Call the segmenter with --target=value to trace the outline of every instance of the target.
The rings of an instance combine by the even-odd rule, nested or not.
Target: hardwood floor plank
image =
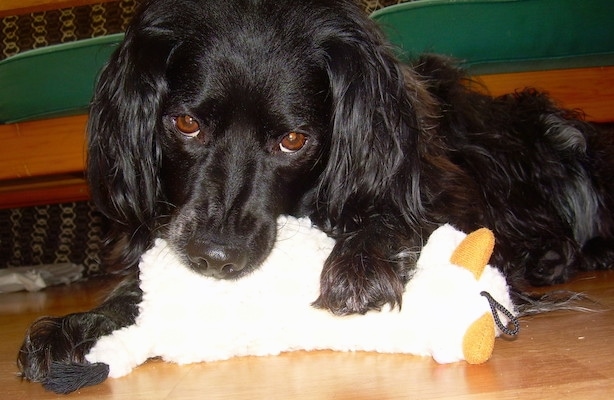
[[[586,273],[575,282],[555,288],[584,292],[598,302],[601,311],[586,313],[563,311],[522,318],[520,336],[515,341],[497,340],[492,359],[483,365],[469,365],[462,363],[440,365],[428,358],[370,353],[296,352],[273,357],[247,357],[218,362],[180,366],[153,359],[124,378],[109,380],[98,386],[83,389],[71,395],[71,399],[123,400],[254,399],[422,399],[446,398],[451,399],[604,399],[614,392],[613,334],[614,320],[614,271]],[[22,381],[18,378],[15,363],[17,349],[29,324],[40,315],[58,315],[88,309],[98,302],[107,290],[99,279],[65,287],[55,287],[36,293],[0,294],[0,386],[4,397],[14,400],[39,399],[57,399],[57,395],[44,391],[40,385]]]

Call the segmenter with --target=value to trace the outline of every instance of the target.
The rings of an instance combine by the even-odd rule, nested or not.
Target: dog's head
[[[282,214],[307,214],[332,229],[344,214],[358,213],[354,210],[375,199],[401,161],[416,146],[407,130],[418,129],[412,108],[417,93],[405,90],[408,76],[392,55],[375,28],[351,0],[326,1],[322,0],[151,0],[135,18],[123,42],[102,73],[93,100],[89,126],[89,148],[88,171],[92,194],[99,208],[115,223],[115,240],[120,242],[120,251],[115,261],[124,266],[133,266],[155,236],[164,236],[195,269],[217,277],[240,277],[261,263],[271,250],[276,234],[276,218]]]

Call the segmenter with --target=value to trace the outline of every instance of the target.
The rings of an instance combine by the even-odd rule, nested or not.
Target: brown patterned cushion
[[[0,26],[2,41],[0,41],[0,59],[28,50],[66,42],[123,32],[127,26],[141,0],[121,0],[84,6],[6,17],[0,19]]]
[[[124,31],[142,0],[120,0],[85,6],[0,18],[0,26],[2,41],[0,41],[0,59],[28,50],[54,44],[122,32]],[[358,0],[360,4],[368,14],[386,6],[405,2],[409,0]]]

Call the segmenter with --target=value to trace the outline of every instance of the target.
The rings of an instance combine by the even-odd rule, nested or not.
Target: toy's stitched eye
[[[193,137],[197,136],[200,132],[200,124],[195,118],[190,115],[181,115],[174,118],[174,122],[175,126],[179,132],[188,137]]]
[[[290,132],[282,138],[279,144],[279,147],[282,152],[289,153],[294,153],[302,149],[305,145],[307,141],[307,136],[301,133],[297,132]]]

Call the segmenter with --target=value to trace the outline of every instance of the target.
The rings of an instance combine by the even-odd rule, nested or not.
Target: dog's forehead
[[[328,67],[330,55],[326,40],[342,34],[343,29],[349,29],[343,8],[351,2],[316,0],[301,1],[279,0],[228,0],[222,1],[200,0],[153,0],[136,20],[132,30],[136,49],[162,49],[153,53],[159,60],[159,66],[147,62],[145,68],[161,70],[165,81],[165,112],[203,112],[205,117],[215,118],[242,109],[279,121],[276,116],[292,116],[294,120],[286,125],[312,125],[330,116],[330,79]]]
[[[196,105],[207,103],[222,107],[224,102],[235,108],[246,106],[253,110],[253,103],[263,106],[274,105],[280,115],[303,114],[314,113],[313,107],[322,107],[323,100],[329,87],[325,64],[325,55],[305,32],[293,35],[287,21],[270,22],[270,18],[256,13],[238,20],[246,23],[228,23],[223,30],[212,29],[211,21],[199,23],[191,35],[178,38],[173,51],[169,56],[166,76],[171,98],[175,102],[190,102]],[[321,106],[310,104],[310,98]],[[224,25],[217,21],[214,26]],[[258,18],[265,18],[264,23]]]
[[[280,47],[292,48],[296,46],[315,45],[328,35],[342,35],[343,30],[349,28],[348,8],[357,8],[353,1],[348,0],[167,0],[152,0],[143,10],[140,17],[133,22],[142,29],[174,36],[182,41],[189,42],[197,40],[204,44],[220,44],[226,38],[237,48],[247,50],[263,47],[273,51]]]
[[[205,29],[215,32],[227,33],[238,28],[247,30],[251,29],[256,32],[272,28],[285,35],[292,34],[296,35],[317,23],[326,20],[335,19],[335,14],[342,15],[343,11],[340,5],[349,1],[287,0],[154,0],[146,3],[139,16],[132,22],[143,27],[155,27],[165,30],[189,32]]]
[[[328,90],[328,80],[325,69],[319,66],[319,62],[313,59],[306,59],[305,54],[289,47],[285,50],[269,51],[265,46],[253,47],[249,50],[241,50],[235,42],[220,38],[217,43],[201,46],[185,43],[174,54],[168,66],[166,75],[170,98],[177,102],[214,105],[222,107],[224,103],[236,109],[249,105],[252,110],[255,103],[263,112],[267,105],[274,104],[279,107],[291,107],[303,108],[306,113],[310,107],[309,99],[318,100],[321,104]],[[293,114],[286,111],[279,110],[282,115]]]

